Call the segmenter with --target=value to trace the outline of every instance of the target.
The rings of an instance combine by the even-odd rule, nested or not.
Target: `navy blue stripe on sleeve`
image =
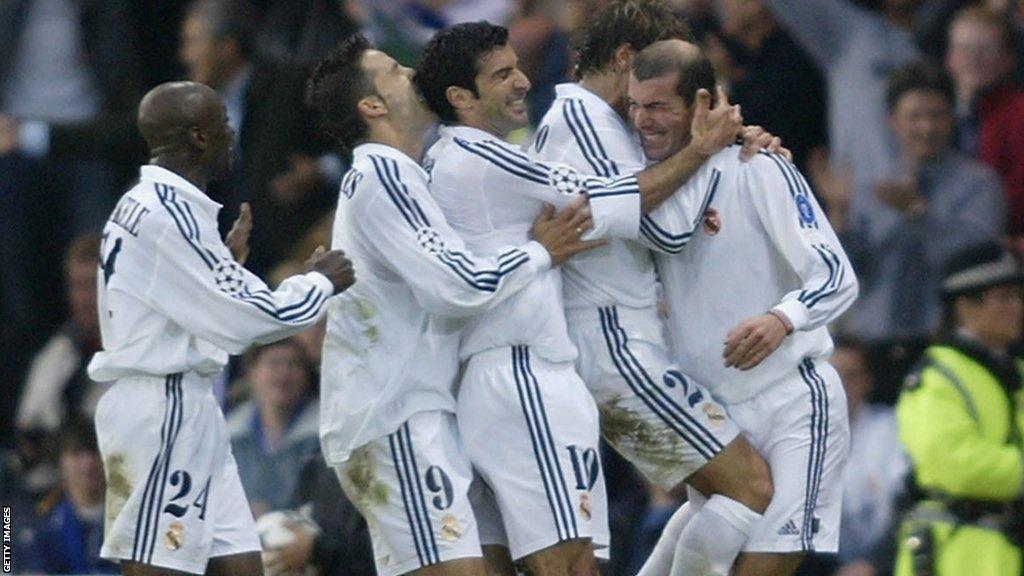
[[[241,270],[231,270],[241,266],[229,259],[223,259],[200,242],[200,227],[189,203],[179,198],[172,187],[162,184],[156,183],[155,188],[158,197],[186,242],[200,257],[209,270],[215,274],[228,273],[242,274]],[[327,296],[315,286],[310,288],[301,301],[279,309],[270,297],[268,292],[264,294],[255,294],[249,291],[248,287],[243,287],[240,292],[233,294],[218,286],[222,292],[251,305],[282,322],[302,323],[316,315]]]
[[[424,247],[440,261],[471,287],[482,291],[493,292],[497,289],[502,277],[516,269],[529,260],[529,255],[518,249],[504,253],[498,258],[498,269],[489,268],[478,269],[473,261],[464,254],[439,245],[432,248]],[[388,197],[419,240],[422,234],[437,234],[430,226],[429,221],[418,203],[401,180],[397,165],[393,160],[377,156],[370,155],[379,179]]]
[[[840,259],[826,243],[812,246],[825,263],[829,271],[828,277],[818,289],[811,291],[804,290],[799,294],[797,299],[809,309],[823,299],[838,292],[845,274],[845,269]]]
[[[539,164],[530,161],[524,157],[519,158],[499,146],[490,145],[486,142],[468,142],[459,138],[453,138],[456,143],[467,151],[480,157],[501,169],[515,176],[543,185],[550,185],[550,180],[546,168]]]
[[[582,123],[579,119],[573,106],[573,100],[567,100],[563,103],[562,110],[563,116],[584,158],[590,165],[593,170],[595,175],[605,177],[609,176],[607,169],[599,160],[595,151],[583,128]]]

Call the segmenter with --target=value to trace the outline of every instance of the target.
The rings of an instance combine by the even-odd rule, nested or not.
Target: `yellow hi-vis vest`
[[[1014,502],[1024,491],[1024,450],[1019,432],[1024,428],[1024,391],[1015,392],[1012,401],[994,374],[971,357],[951,346],[933,346],[926,351],[927,362],[902,393],[896,407],[900,438],[912,462],[914,478],[919,489],[935,498],[920,503],[906,518],[901,529],[895,576],[908,576],[928,573],[934,576],[1021,576],[1024,572],[1021,552],[988,517],[967,525],[948,510],[943,502],[952,500],[981,502],[994,504]],[[929,547],[926,570],[914,564],[914,547],[922,544],[922,536]],[[1018,361],[1018,369],[1024,374],[1024,364]]]

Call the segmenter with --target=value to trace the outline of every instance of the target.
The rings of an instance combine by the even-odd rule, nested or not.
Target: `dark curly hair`
[[[482,21],[459,24],[438,32],[427,44],[415,75],[415,82],[430,109],[445,123],[458,122],[455,110],[447,100],[446,91],[451,85],[468,89],[478,96],[475,80],[478,70],[478,59],[497,48],[505,46],[508,40],[508,31],[504,27]]]
[[[307,107],[317,114],[319,128],[334,140],[344,155],[348,155],[356,144],[366,137],[368,126],[357,110],[357,104],[363,98],[375,92],[370,80],[360,64],[363,54],[373,47],[364,35],[353,35],[342,42],[334,51],[318,64],[307,83],[305,99]]]
[[[952,81],[943,69],[927,61],[915,61],[897,69],[890,75],[887,89],[886,100],[890,113],[894,110],[902,97],[907,93],[913,91],[933,92],[939,94],[949,103],[951,108],[955,106],[955,93]]]
[[[690,42],[696,42],[688,25],[681,19],[661,0],[616,0],[600,11],[587,27],[578,46],[577,63],[573,75],[577,81],[588,73],[601,71],[611,63],[616,49],[623,44],[628,44],[638,51],[657,41],[676,38]]]

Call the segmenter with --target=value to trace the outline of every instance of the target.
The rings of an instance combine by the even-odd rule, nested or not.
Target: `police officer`
[[[1021,500],[1024,493],[1024,445],[1020,436],[1024,423],[1023,361],[1010,348],[1021,339],[1024,322],[1024,274],[1014,256],[993,242],[967,248],[951,257],[944,270],[941,289],[945,312],[942,341],[927,350],[922,365],[909,379],[896,407],[900,438],[912,460],[914,501],[905,517],[899,534],[896,576],[1021,576],[1024,572],[1022,549],[1024,530],[1021,519]]]

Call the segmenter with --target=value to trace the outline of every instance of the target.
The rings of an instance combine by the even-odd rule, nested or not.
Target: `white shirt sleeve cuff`
[[[307,278],[317,287],[321,289],[326,295],[334,295],[334,285],[323,273],[312,271],[314,272],[309,272],[304,275]]]
[[[803,304],[794,298],[789,300],[783,301],[772,309],[783,313],[791,322],[795,331],[803,330],[807,325],[809,321],[809,312]]]
[[[589,189],[589,203],[594,224],[593,230],[583,237],[586,239],[603,238],[613,238],[636,239],[639,235],[641,200],[635,176],[616,180],[614,186],[606,189]]]
[[[550,268],[552,263],[550,255],[544,246],[536,241],[530,241],[521,248],[530,258],[531,265],[535,267],[538,272],[542,272]]]

